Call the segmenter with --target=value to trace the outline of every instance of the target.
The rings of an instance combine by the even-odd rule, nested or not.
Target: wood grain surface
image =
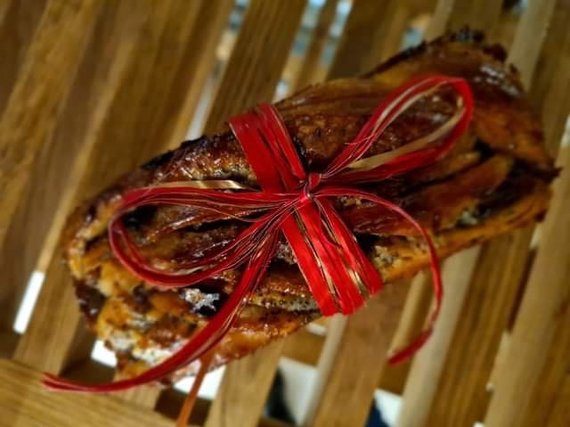
[[[58,113],[70,88],[91,29],[96,19],[99,3],[93,0],[77,1],[49,0],[35,29],[25,27],[38,19],[36,15],[43,10],[27,10],[36,18],[24,19],[21,41],[17,34],[11,34],[18,48],[7,49],[7,45],[15,46],[10,40],[2,39],[3,52],[12,51],[12,57],[3,68],[5,73],[0,91],[7,93],[0,122],[0,254],[6,253],[3,247],[6,235],[13,219],[14,214],[22,201],[33,163],[39,151],[50,139],[56,124]],[[11,323],[24,283],[2,283],[0,290],[0,304],[6,307],[6,312],[0,315],[0,327],[5,327]],[[8,16],[17,5],[13,1],[12,8],[7,11],[2,27],[6,28],[18,21],[16,16]],[[18,252],[21,248],[10,248]]]
[[[328,40],[330,28],[335,18],[339,0],[326,0],[319,14],[318,21],[312,34],[311,39],[300,69],[298,72],[292,85],[292,92],[296,91],[316,82],[316,73],[321,64],[322,54]]]
[[[275,375],[277,363],[281,355],[284,342],[282,340],[273,343],[266,347],[243,359],[234,362],[227,366],[221,386],[208,414],[205,427],[233,427],[238,423],[240,427],[253,427],[257,426],[262,414],[265,402]]]
[[[253,0],[247,10],[242,29],[237,40],[222,79],[217,90],[216,100],[211,107],[205,127],[206,133],[213,132],[219,129],[228,118],[262,101],[270,102],[287,59],[306,4],[304,0],[275,1]]]
[[[46,2],[42,0],[26,0],[22,1],[4,1],[5,20],[0,15],[0,57],[2,61],[0,68],[0,118],[12,91],[20,68],[25,58],[29,45],[36,30],[45,7]],[[13,246],[14,241],[22,241],[27,235],[28,227],[36,224],[27,224],[18,212],[21,206],[25,204],[26,197],[24,195],[5,238],[4,244],[0,246],[0,269],[4,286],[0,286],[0,304],[4,308],[0,314],[0,329],[10,330],[15,318],[15,315],[27,282],[28,275],[19,276],[18,262],[23,259],[27,259],[26,246]],[[49,216],[44,217],[44,221],[52,220]],[[25,239],[36,242],[36,239]]]
[[[394,49],[394,39],[402,41],[404,26],[392,24],[393,14],[401,8],[406,8],[411,0],[381,0],[374,2],[367,0],[354,0],[350,14],[347,19],[333,62],[329,71],[328,78],[351,77],[370,70],[385,58],[387,52]],[[392,39],[392,44],[388,43]]]
[[[85,44],[90,34],[89,30],[95,20],[99,3],[94,0],[50,0],[46,7],[26,55],[0,121],[0,194],[2,194],[0,210],[0,246],[3,241],[29,176],[30,169],[37,152],[53,132],[58,110],[70,86]]]
[[[471,282],[463,309],[463,314],[458,323],[445,364],[446,369],[440,381],[431,407],[427,425],[437,425],[448,426],[463,425],[468,426],[480,420],[484,415],[490,395],[487,389],[487,384],[491,375],[503,334],[511,317],[527,265],[527,258],[534,227],[529,227],[506,236],[500,237],[484,245]],[[521,20],[526,30],[533,34],[537,33],[537,24],[545,24],[542,11],[536,7],[528,9],[525,13],[537,14],[536,19],[529,18]],[[520,69],[529,75],[523,74],[523,78],[529,81],[534,68],[532,64],[537,58],[530,49],[528,56],[518,55]],[[564,128],[565,116],[548,117],[544,122],[546,133],[551,132],[550,127]],[[517,32],[513,45],[515,53],[523,48],[529,36],[521,30]],[[548,100],[533,99],[538,107],[547,106]],[[556,26],[549,25],[545,30],[559,32]],[[552,141],[547,141],[548,145],[557,144]],[[532,22],[536,24],[529,27],[528,22]]]
[[[568,213],[570,206],[570,150],[567,145],[561,150],[558,163],[562,170],[561,176],[554,184],[554,198],[543,226],[542,238],[508,348],[508,353],[502,365],[509,368],[503,369],[496,375],[492,400],[485,419],[485,425],[492,427],[538,425],[547,425],[559,392],[566,397],[565,383],[570,367],[570,281],[570,247],[567,243],[570,238],[570,217]],[[568,425],[570,414],[566,409],[565,423],[555,424],[561,426]]]
[[[98,93],[108,103],[99,110],[90,112],[95,116],[86,134],[82,148],[69,175],[71,179],[61,203],[58,214],[50,232],[53,236],[59,236],[65,218],[72,208],[89,194],[100,191],[105,184],[109,183],[150,156],[159,152],[170,143],[164,135],[171,135],[163,125],[162,118],[174,108],[173,102],[180,108],[182,104],[176,90],[177,82],[175,78],[178,67],[185,67],[182,59],[186,57],[186,50],[193,48],[188,42],[199,8],[194,4],[174,0],[159,2],[150,1],[140,2],[136,13],[124,15],[115,21],[117,26],[129,25],[123,22],[129,18],[141,23],[125,42],[124,51],[118,52],[113,69],[113,84],[104,85],[105,91]],[[17,350],[18,359],[35,366],[57,372],[64,367],[69,348],[75,337],[79,316],[68,272],[62,264],[61,244],[57,244],[47,264],[45,282],[27,332],[23,337]],[[48,349],[49,358],[41,357],[37,349]],[[128,12],[128,3],[121,3],[122,7]],[[170,49],[163,49],[163,43],[169,44]],[[146,98],[153,99],[153,103],[145,102]]]
[[[484,31],[491,36],[496,25],[498,23],[501,10],[502,2],[494,0],[438,0],[433,15],[431,22],[426,33],[426,38],[429,40],[442,34],[447,30],[457,30],[465,26]]]
[[[462,307],[465,300],[472,272],[479,257],[479,248],[472,248],[454,255],[446,260],[443,270],[443,280],[446,285],[444,298],[440,315],[430,340],[414,359],[403,394],[403,403],[397,423],[397,427],[413,427],[428,425],[426,421],[435,396],[437,392],[439,380],[447,368],[444,362],[452,342],[452,338],[459,319],[462,315]]]
[[[150,426],[157,427],[171,427],[174,423],[167,418],[156,413],[108,396],[96,395],[85,395],[75,394],[71,400],[69,394],[49,392],[40,386],[40,373],[14,361],[0,360],[0,381],[2,385],[0,389],[0,427],[94,427],[109,426],[111,421],[113,426],[130,427]]]
[[[307,424],[315,427],[326,426],[355,426],[364,425],[370,412],[374,392],[377,387],[379,379],[387,363],[387,358],[409,287],[409,283],[395,283],[386,286],[379,294],[369,300],[366,307],[351,316],[339,332],[342,336],[333,338],[339,341],[337,348],[328,355],[324,352],[323,357],[331,357],[331,361],[324,360],[320,363],[329,365],[325,372],[320,372],[322,388],[317,391],[315,410]]]

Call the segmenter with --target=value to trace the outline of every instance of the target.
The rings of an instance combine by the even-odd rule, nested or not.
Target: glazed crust
[[[431,232],[441,257],[532,222],[544,214],[549,198],[548,184],[555,175],[552,160],[544,149],[540,124],[528,104],[516,71],[504,64],[502,49],[485,45],[479,33],[464,31],[402,53],[364,76],[314,85],[276,104],[308,170],[321,170],[356,134],[384,95],[411,77],[424,74],[443,74],[467,78],[475,95],[475,113],[469,131],[445,159],[417,171],[364,187],[401,205]],[[183,143],[181,147],[151,160],[82,206],[71,216],[66,229],[66,261],[73,277],[79,302],[91,328],[118,356],[120,372],[129,377],[163,360],[213,315],[233,288],[241,272],[231,270],[190,290],[160,292],[129,273],[111,253],[105,229],[120,203],[120,195],[131,188],[168,182],[205,179],[231,179],[255,187],[257,182],[237,141],[226,127],[219,133]],[[245,355],[279,337],[287,335],[320,315],[286,242],[282,241],[265,279],[217,350],[216,365]],[[171,269],[227,245],[244,226],[227,218],[209,217],[188,208],[162,206],[137,210],[124,219],[130,234],[150,260]],[[411,276],[430,263],[425,244],[409,225],[391,213],[358,200],[338,199],[335,205],[387,283]],[[433,130],[447,120],[454,112],[454,94],[444,90],[421,100],[393,124],[371,148],[370,155],[389,151]]]

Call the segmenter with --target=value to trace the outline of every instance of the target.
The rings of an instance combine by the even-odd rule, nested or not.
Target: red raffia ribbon
[[[261,191],[248,189],[233,181],[203,181],[167,184],[130,190],[123,195],[123,203],[109,225],[110,244],[116,256],[127,269],[147,283],[166,289],[192,286],[232,268],[243,266],[243,274],[227,301],[205,326],[199,330],[176,352],[163,362],[134,378],[101,385],[87,385],[65,380],[49,374],[44,379],[44,384],[51,389],[84,392],[106,392],[119,391],[160,379],[209,353],[229,330],[244,304],[259,285],[275,252],[279,237],[283,233],[292,249],[302,273],[323,315],[350,314],[363,305],[367,297],[379,291],[383,285],[381,277],[360,247],[354,235],[343,222],[333,203],[334,198],[349,197],[374,203],[398,214],[410,223],[424,238],[431,258],[435,304],[426,330],[407,347],[392,356],[389,361],[397,362],[412,356],[429,337],[441,306],[442,286],[438,258],[434,244],[427,231],[401,207],[372,193],[357,189],[356,184],[377,182],[431,164],[446,155],[466,130],[473,114],[473,98],[467,82],[463,79],[437,75],[412,79],[392,92],[381,102],[353,141],[349,143],[322,173],[307,172],[276,109],[269,104],[261,104],[255,111],[230,119],[229,124],[235,136],[240,143],[261,187]],[[224,217],[251,223],[233,242],[218,252],[183,266],[184,270],[173,272],[161,270],[147,262],[129,237],[122,220],[124,215],[139,207],[149,205],[177,205],[201,209]],[[457,93],[457,111],[445,124],[428,135],[389,152],[364,158],[365,153],[380,136],[400,115],[421,98],[434,93],[444,86],[452,87]]]
[[[214,354],[213,348],[210,352],[200,358],[200,367],[196,375],[180,411],[177,420],[176,427],[184,427],[188,426],[189,420],[198,395],[199,390],[211,364]]]

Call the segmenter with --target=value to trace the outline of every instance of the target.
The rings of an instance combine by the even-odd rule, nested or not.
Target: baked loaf
[[[531,110],[516,70],[504,64],[503,49],[485,44],[479,34],[465,30],[400,54],[364,76],[331,81],[306,88],[276,105],[307,169],[315,172],[323,168],[358,132],[382,97],[411,77],[424,74],[441,74],[463,77],[470,83],[475,99],[475,112],[468,132],[443,160],[411,173],[364,186],[368,190],[399,204],[431,232],[441,258],[539,219],[547,208],[550,182],[557,172],[543,145],[540,121]],[[235,285],[241,271],[232,269],[195,287],[163,292],[135,277],[118,262],[109,246],[106,227],[120,204],[120,195],[129,189],[175,181],[214,179],[231,179],[256,188],[256,180],[240,147],[227,127],[218,133],[183,143],[179,148],[152,159],[79,208],[71,217],[66,228],[66,261],[72,275],[80,307],[93,331],[117,354],[119,371],[128,378],[167,358],[219,309]],[[283,240],[262,284],[217,349],[213,365],[224,364],[288,334],[320,316],[287,243]],[[230,219],[208,218],[186,207],[157,206],[140,208],[127,215],[124,221],[132,238],[148,258],[168,269],[226,246],[245,226]],[[340,198],[336,202],[339,211],[387,283],[410,276],[430,264],[425,242],[409,224],[390,212],[358,200]],[[370,155],[389,151],[433,131],[452,116],[456,107],[453,92],[444,89],[418,101],[392,125],[371,148]],[[196,367],[191,364],[183,374],[191,374]]]

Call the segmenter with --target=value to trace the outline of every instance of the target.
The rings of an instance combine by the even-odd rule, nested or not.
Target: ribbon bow
[[[196,285],[229,269],[244,266],[240,280],[226,302],[207,324],[174,354],[165,361],[134,378],[96,386],[78,384],[48,375],[43,384],[54,389],[95,392],[118,391],[161,378],[206,354],[218,343],[229,329],[244,303],[260,283],[275,252],[281,233],[287,239],[309,288],[323,315],[350,314],[363,305],[367,297],[379,291],[383,284],[381,277],[335,209],[334,200],[340,197],[350,197],[379,205],[398,214],[410,223],[424,237],[430,255],[436,304],[426,331],[410,345],[391,358],[392,362],[406,358],[418,349],[428,338],[440,308],[442,293],[441,278],[436,250],[428,233],[418,222],[399,206],[374,194],[358,189],[357,184],[377,182],[439,160],[448,152],[467,128],[473,112],[473,100],[469,86],[464,79],[442,76],[429,76],[411,80],[389,94],[378,106],[358,134],[321,173],[307,172],[276,109],[269,104],[261,104],[256,111],[229,119],[230,128],[241,145],[262,191],[251,190],[233,181],[207,181],[168,184],[131,190],[124,194],[122,204],[109,226],[110,244],[116,256],[126,268],[146,282],[162,288],[186,287]],[[186,264],[183,270],[172,272],[162,270],[146,262],[129,237],[122,220],[123,215],[141,206],[165,204],[186,206],[251,223],[233,242],[214,254]],[[457,93],[457,111],[445,124],[428,135],[388,152],[364,158],[365,153],[387,128],[407,109],[419,99],[435,92],[443,86],[451,86]]]

